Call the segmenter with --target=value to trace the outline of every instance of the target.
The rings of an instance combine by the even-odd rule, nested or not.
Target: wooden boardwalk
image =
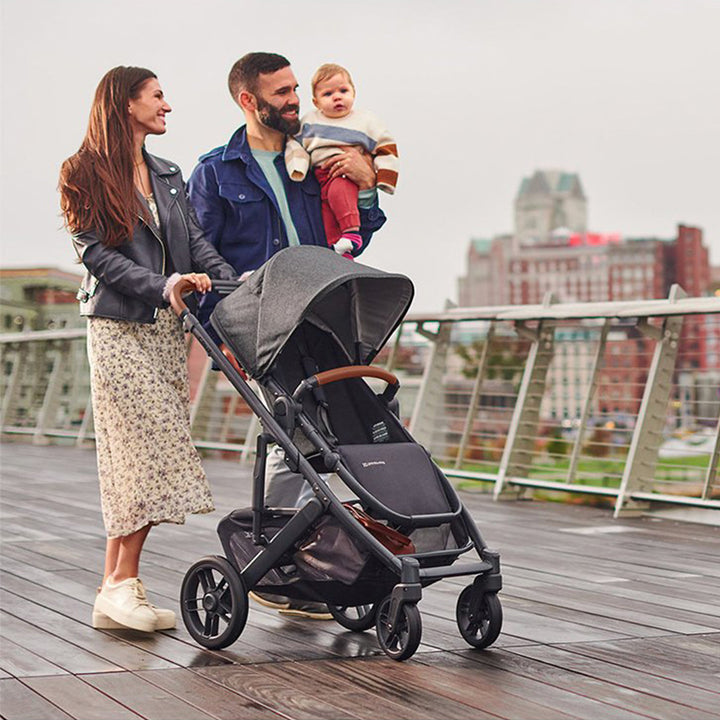
[[[426,591],[420,606],[424,623],[423,643],[412,660],[396,664],[378,649],[374,632],[349,633],[335,623],[287,619],[253,604],[245,631],[234,645],[222,652],[206,652],[193,642],[184,628],[148,635],[127,631],[93,631],[89,620],[104,549],[93,451],[66,447],[40,447],[11,443],[2,445],[2,568],[0,679],[1,715],[8,720],[70,718],[106,719],[309,718],[423,718],[599,719],[624,718],[707,719],[720,717],[720,527],[645,519],[613,521],[607,509],[539,502],[494,503],[484,494],[462,493],[490,546],[503,553],[505,629],[496,644],[487,651],[472,651],[461,638],[454,623],[455,602],[463,581],[444,581]],[[249,504],[249,473],[234,461],[207,460],[218,509],[214,514],[191,518],[185,526],[163,526],[150,532],[142,575],[155,603],[178,610],[177,593],[186,568],[201,556],[220,552],[214,526],[226,511]]]

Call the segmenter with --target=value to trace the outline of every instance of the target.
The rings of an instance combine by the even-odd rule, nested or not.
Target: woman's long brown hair
[[[62,164],[59,182],[61,206],[66,226],[74,235],[94,229],[100,233],[102,241],[108,246],[115,247],[132,238],[133,230],[139,214],[143,214],[143,209],[134,188],[134,160],[133,135],[129,119],[128,102],[138,97],[146,81],[157,76],[145,68],[119,66],[107,72],[98,85],[91,109],[87,132],[79,150]]]

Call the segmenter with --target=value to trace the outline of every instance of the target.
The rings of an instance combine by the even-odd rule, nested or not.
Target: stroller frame
[[[351,378],[377,377],[388,384],[379,399],[390,407],[400,381],[391,373],[375,366],[351,365],[317,373],[305,378],[291,395],[270,377],[266,388],[278,397],[270,410],[181,299],[193,287],[182,279],[173,290],[170,303],[187,330],[194,336],[258,418],[264,430],[257,437],[252,493],[252,540],[259,550],[242,569],[223,556],[206,557],[194,564],[186,574],[181,593],[181,612],[189,632],[200,645],[215,649],[228,646],[240,636],[248,617],[248,592],[297,547],[324,514],[330,516],[359,545],[367,550],[376,561],[397,579],[389,595],[377,604],[357,606],[357,618],[346,605],[328,605],[337,622],[350,630],[365,630],[375,624],[381,649],[391,658],[404,661],[416,651],[421,639],[421,622],[417,604],[422,599],[422,588],[446,577],[474,576],[473,582],[462,591],[455,613],[460,633],[473,648],[487,648],[499,635],[503,616],[497,594],[502,586],[499,554],[488,548],[472,518],[447,479],[440,473],[451,509],[447,512],[406,515],[390,508],[363,487],[303,409],[302,397],[319,387]],[[294,444],[292,434],[299,428],[312,443],[327,472],[334,472],[369,512],[392,525],[412,529],[438,526],[444,523],[460,522],[468,536],[464,545],[457,547],[395,556],[349,513],[322,475]],[[314,495],[300,508],[267,508],[264,503],[267,447],[273,441],[285,451],[286,465],[309,483]],[[271,539],[265,534],[268,517],[288,517],[282,528]],[[240,286],[237,281],[213,281],[213,290],[226,295]],[[455,559],[475,548],[478,560],[453,564]]]

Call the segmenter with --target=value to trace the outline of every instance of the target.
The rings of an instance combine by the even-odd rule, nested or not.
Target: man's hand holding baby
[[[344,176],[357,185],[360,190],[374,189],[376,185],[376,175],[373,163],[372,156],[365,152],[363,148],[356,146],[349,146],[340,154],[334,155],[324,163],[323,167],[329,171],[329,178],[333,179],[339,176]]]

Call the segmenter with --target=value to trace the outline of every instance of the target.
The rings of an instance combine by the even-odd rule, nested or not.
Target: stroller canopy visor
[[[276,254],[235,291],[218,303],[211,317],[211,323],[251,377],[262,380],[296,329],[304,322],[308,322],[332,334],[346,353],[351,364],[369,364],[397,327],[409,308],[414,292],[411,279],[399,274],[391,274],[345,259],[328,249],[315,246],[299,246],[285,249]]]

